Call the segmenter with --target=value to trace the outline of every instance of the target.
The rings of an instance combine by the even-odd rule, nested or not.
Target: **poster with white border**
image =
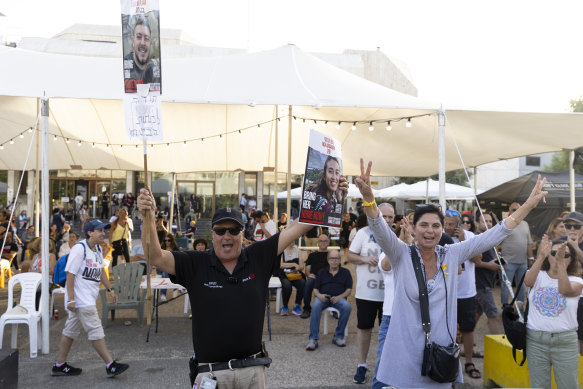
[[[342,174],[341,142],[328,135],[311,129],[310,135],[300,208],[300,223],[317,225],[324,227],[339,227],[341,223],[343,200],[343,193],[339,190],[340,178]]]

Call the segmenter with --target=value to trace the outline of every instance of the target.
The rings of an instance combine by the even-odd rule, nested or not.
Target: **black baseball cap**
[[[244,225],[241,213],[238,209],[234,208],[221,208],[216,210],[212,220],[212,226],[222,221],[229,220],[235,221],[237,223],[242,227],[244,227]]]
[[[570,212],[564,219],[564,221],[568,221],[569,220],[574,221],[579,223],[583,223],[583,214],[579,212]]]

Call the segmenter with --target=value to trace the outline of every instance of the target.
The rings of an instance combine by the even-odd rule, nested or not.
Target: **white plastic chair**
[[[54,309],[53,311],[54,306],[54,302],[55,294],[63,294],[63,297],[65,293],[65,289],[64,287],[60,287],[52,290],[51,294],[51,298],[49,314],[52,316],[50,317],[54,317]]]
[[[323,329],[323,333],[324,335],[328,334],[328,316],[332,316],[333,312],[337,312],[338,318],[340,318],[340,313],[338,309],[331,307],[329,307],[322,311],[322,312],[324,316]],[[349,336],[348,335],[348,324],[345,329],[345,337]],[[328,311],[330,315],[325,314]]]
[[[5,325],[12,324],[12,331],[11,348],[16,348],[17,344],[17,336],[18,324],[27,324],[29,328],[30,346],[30,358],[36,358],[38,350],[41,348],[41,312],[36,310],[35,303],[36,292],[41,282],[42,276],[40,273],[30,272],[15,275],[10,279],[8,287],[8,301],[7,310],[0,318],[0,350],[2,347],[2,342]],[[13,297],[14,286],[20,282],[21,290],[20,303],[13,308]]]

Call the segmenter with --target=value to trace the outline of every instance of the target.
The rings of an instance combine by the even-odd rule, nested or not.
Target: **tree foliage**
[[[566,171],[570,169],[569,162],[569,151],[562,151],[554,154],[550,164],[544,166],[543,170],[550,172],[557,172]],[[583,148],[579,148],[575,150],[575,157],[574,166],[576,174],[583,174]],[[583,112],[583,97],[580,96],[578,99],[571,99],[569,102],[572,112]]]

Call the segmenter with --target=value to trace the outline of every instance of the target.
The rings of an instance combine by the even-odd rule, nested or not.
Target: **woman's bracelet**
[[[374,199],[370,202],[368,202],[363,200],[362,205],[364,207],[370,207],[371,211],[373,209],[373,205],[376,204],[376,200]]]
[[[67,300],[67,305],[72,304],[70,303],[75,303],[75,300]]]

